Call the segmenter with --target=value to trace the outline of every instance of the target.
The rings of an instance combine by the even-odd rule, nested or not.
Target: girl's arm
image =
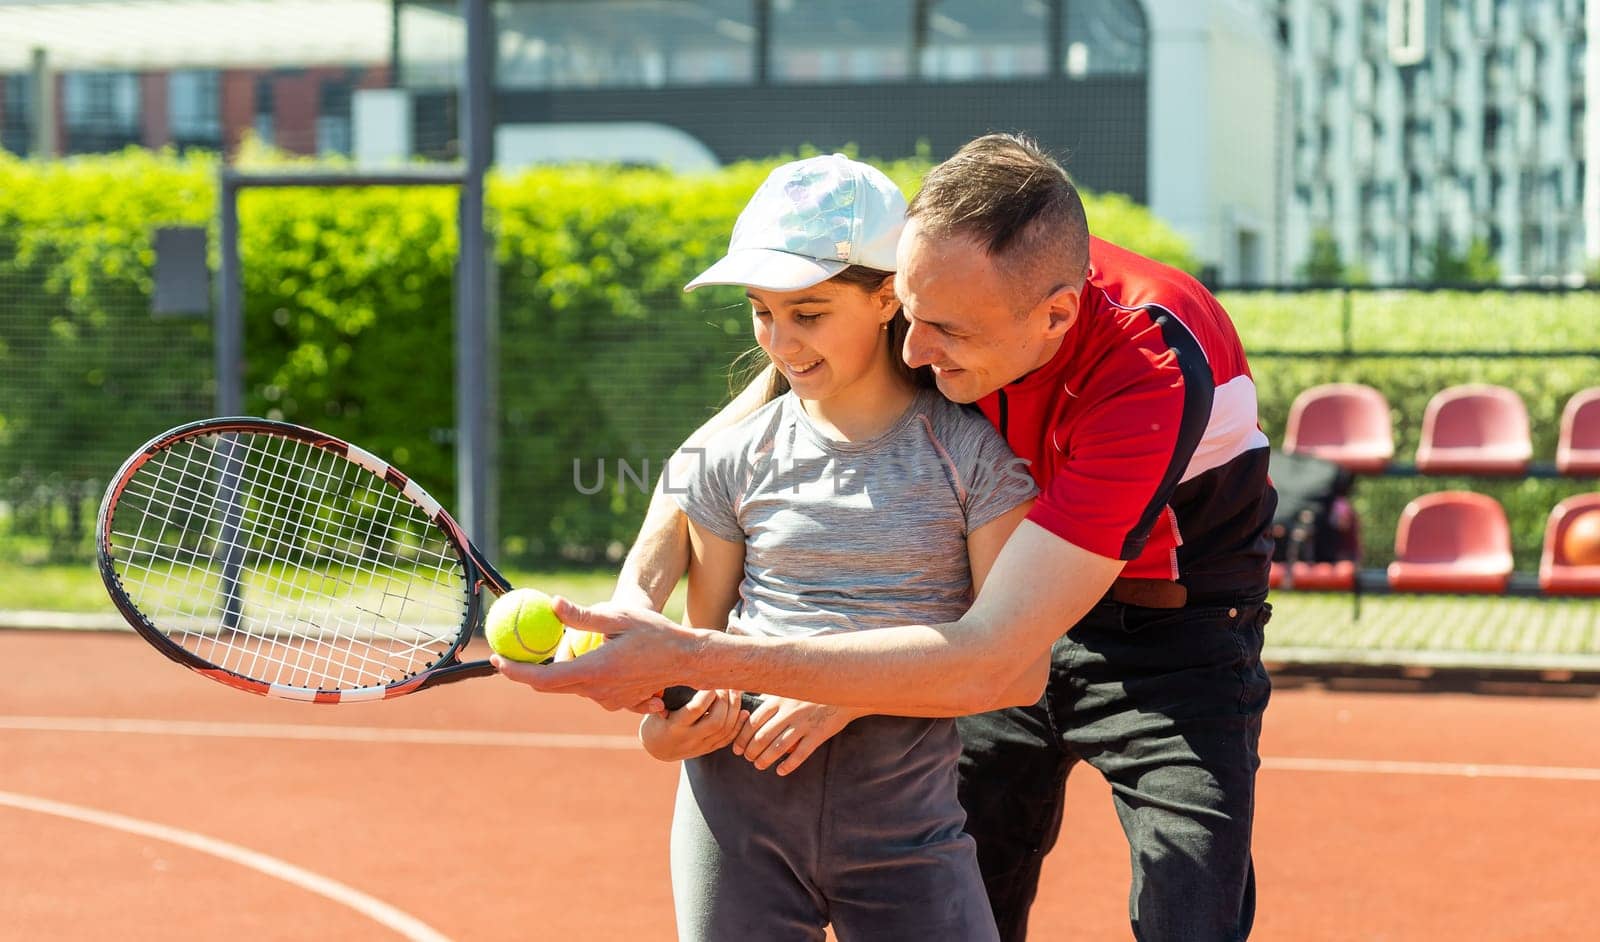
[[[685,609],[685,624],[723,629],[738,601],[744,574],[745,543],[725,540],[691,521],[688,526],[689,545],[688,588]]]
[[[967,534],[967,544],[975,598],[981,590],[1001,549],[1026,517],[1034,502],[1030,500]],[[999,709],[1004,707],[1030,705],[1036,702],[1043,693],[1048,677],[1052,649],[1046,648],[986,709]]]

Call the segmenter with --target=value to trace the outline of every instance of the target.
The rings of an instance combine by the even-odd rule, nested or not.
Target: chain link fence
[[[74,282],[44,258],[32,265],[0,267],[0,561],[32,564],[92,559],[92,526],[101,491],[122,460],[146,439],[162,429],[208,413],[213,396],[209,320],[153,317],[147,297],[124,285]]]

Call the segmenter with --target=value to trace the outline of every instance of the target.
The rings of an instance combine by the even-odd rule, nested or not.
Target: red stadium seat
[[[1339,560],[1332,562],[1300,562],[1288,563],[1272,562],[1269,577],[1269,587],[1273,589],[1290,589],[1304,591],[1349,591],[1355,587],[1357,568],[1354,560]]]
[[[1388,568],[1388,584],[1397,591],[1442,592],[1503,592],[1507,587],[1513,566],[1508,519],[1499,503],[1489,496],[1463,491],[1448,491],[1424,495],[1411,501],[1404,510],[1397,529],[1395,559]]]
[[[1559,473],[1571,475],[1600,475],[1600,386],[1575,393],[1567,404],[1562,416],[1556,455],[1556,466]]]
[[[1283,450],[1290,453],[1306,453],[1340,464],[1354,473],[1381,472],[1393,457],[1393,436],[1389,403],[1379,391],[1369,386],[1353,383],[1334,383],[1316,386],[1302,391],[1292,404],[1288,419]]]
[[[1589,493],[1568,498],[1557,505],[1548,517],[1539,572],[1539,584],[1544,593],[1600,595],[1600,534],[1596,522],[1600,517],[1600,493]],[[1574,526],[1588,530],[1580,535]]]
[[[1508,388],[1486,384],[1468,384],[1444,389],[1433,397],[1426,408],[1416,461],[1417,469],[1424,474],[1521,474],[1526,472],[1532,453],[1528,413],[1519,395]]]

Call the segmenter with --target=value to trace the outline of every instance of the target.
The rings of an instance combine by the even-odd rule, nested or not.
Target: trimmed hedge
[[[661,458],[727,396],[729,362],[750,344],[747,308],[737,288],[682,294],[680,285],[720,255],[739,209],[774,162],[737,164],[710,175],[676,176],[653,170],[588,167],[545,168],[491,179],[488,216],[496,236],[499,324],[498,401],[502,419],[500,516],[506,560],[528,563],[613,557],[633,534]],[[0,157],[0,424],[0,500],[11,505],[10,522],[0,513],[0,535],[18,532],[51,476],[93,491],[130,449],[161,428],[211,412],[209,324],[150,318],[151,229],[164,223],[209,224],[215,219],[215,159],[132,152],[50,165]],[[346,435],[404,468],[448,504],[454,498],[452,270],[456,256],[455,192],[442,188],[245,191],[240,206],[246,329],[246,409]],[[1256,359],[1264,423],[1276,436],[1295,392],[1334,377],[1370,382],[1390,395],[1405,450],[1412,447],[1425,398],[1443,385],[1472,378],[1506,382],[1527,396],[1546,460],[1561,402],[1577,388],[1600,383],[1590,361],[1302,360]],[[1193,270],[1196,261],[1172,230],[1120,196],[1086,196],[1088,216],[1097,234]],[[1285,346],[1329,328],[1325,301],[1230,298],[1251,347]],[[1594,485],[1533,481],[1479,486],[1509,502],[1523,567],[1555,495]],[[1431,480],[1361,483],[1359,501],[1372,558],[1387,554],[1402,493],[1447,485]],[[1486,336],[1540,316],[1542,300],[1516,298],[1500,309],[1449,320],[1462,336]],[[1577,346],[1599,321],[1562,313],[1540,330]],[[83,555],[82,526],[56,525],[47,505],[40,527],[69,535],[63,553]],[[927,164],[908,160],[885,168],[910,193]],[[164,353],[157,367],[125,355],[135,342]],[[1401,316],[1416,299],[1401,297],[1394,311]]]

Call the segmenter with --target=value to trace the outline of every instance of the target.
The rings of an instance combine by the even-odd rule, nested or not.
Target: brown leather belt
[[[1187,601],[1187,590],[1183,585],[1169,580],[1130,578],[1118,578],[1113,583],[1106,597],[1110,600],[1124,604],[1157,609],[1174,609],[1184,607]]]

